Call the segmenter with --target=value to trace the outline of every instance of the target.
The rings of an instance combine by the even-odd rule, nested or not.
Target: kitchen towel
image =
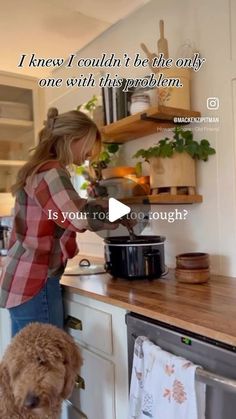
[[[187,360],[167,352],[150,342],[147,338],[140,336],[135,341],[130,393],[129,414],[128,419],[205,419],[205,399],[206,385],[195,380],[195,373],[198,366],[193,364]]]

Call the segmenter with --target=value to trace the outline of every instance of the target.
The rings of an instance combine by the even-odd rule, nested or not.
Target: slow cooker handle
[[[104,265],[104,270],[105,268],[106,272],[110,273],[112,268],[112,266],[111,262],[106,262]]]
[[[162,274],[161,277],[166,276],[169,272],[169,267],[168,269],[167,265],[165,265],[165,270]]]
[[[145,274],[148,275],[153,274],[153,267],[156,262],[157,264],[156,257],[158,260],[159,265],[160,263],[160,251],[158,250],[154,250],[149,252],[144,255],[145,265]],[[153,259],[153,258],[155,258],[154,262]]]

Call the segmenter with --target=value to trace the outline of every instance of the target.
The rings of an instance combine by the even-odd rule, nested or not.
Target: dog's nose
[[[38,396],[37,396],[33,393],[28,393],[26,397],[24,402],[24,406],[30,409],[36,408],[39,404],[39,402],[40,400]]]

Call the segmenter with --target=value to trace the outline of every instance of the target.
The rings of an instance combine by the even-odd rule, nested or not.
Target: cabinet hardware
[[[83,329],[82,325],[82,321],[81,320],[76,318],[72,316],[68,316],[66,320],[66,326],[72,329],[78,330],[82,330]]]
[[[85,387],[85,383],[84,379],[80,376],[78,375],[76,378],[75,383],[75,387],[78,389],[83,389],[84,391]]]

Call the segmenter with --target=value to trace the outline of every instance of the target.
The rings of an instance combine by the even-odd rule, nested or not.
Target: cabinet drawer
[[[74,389],[73,393],[70,399],[71,403],[89,419],[115,419],[114,395],[115,391],[114,374],[114,366],[112,362],[105,359],[84,348],[81,348],[83,363],[80,374],[80,382],[83,382],[83,388],[78,389]]]
[[[75,303],[65,299],[66,324],[68,332],[77,340],[86,344],[93,348],[103,352],[109,355],[113,354],[112,353],[112,319],[111,314],[92,308],[83,304]]]

